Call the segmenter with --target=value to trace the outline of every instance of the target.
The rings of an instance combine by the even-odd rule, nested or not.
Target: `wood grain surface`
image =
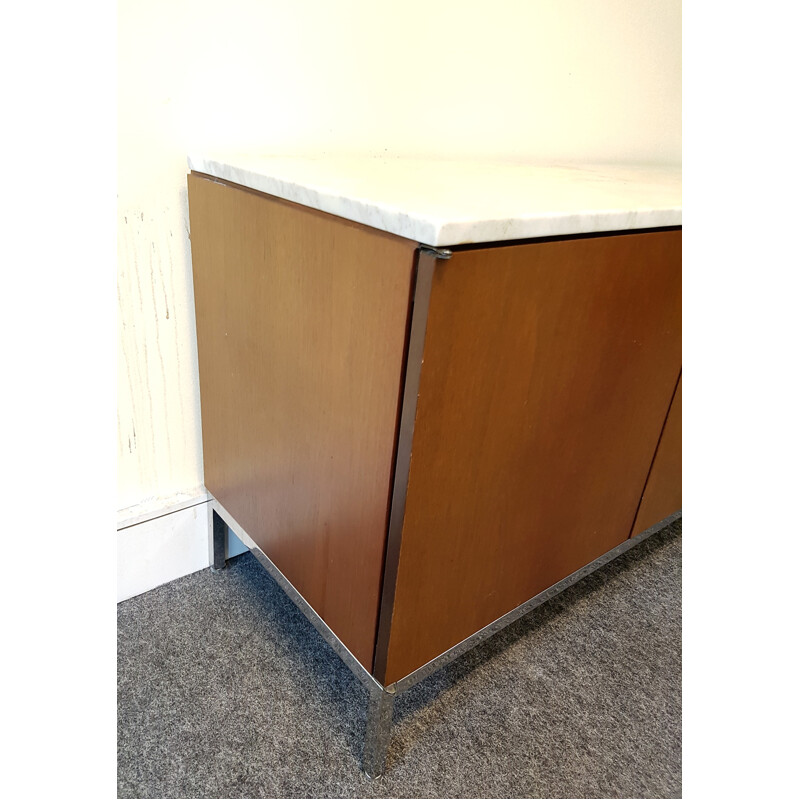
[[[558,240],[455,252],[451,260],[437,262],[433,278],[393,608],[386,653],[376,652],[376,676],[387,684],[399,679],[629,537],[681,366],[681,234],[680,230]]]
[[[682,508],[682,379],[680,377],[650,472],[633,529],[632,533],[634,537]]]
[[[208,489],[235,518],[367,669],[372,669],[413,267],[415,243],[328,215],[194,174],[188,178],[200,377],[205,482]]]

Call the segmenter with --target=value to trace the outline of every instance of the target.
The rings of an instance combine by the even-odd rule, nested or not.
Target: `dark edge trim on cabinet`
[[[670,399],[656,446],[652,457],[651,462],[634,515],[628,537],[629,541],[634,535],[634,530],[636,526],[644,497],[662,440],[679,385],[680,385],[682,376],[682,367],[681,365]]]
[[[433,253],[420,248],[418,252],[413,302],[410,315],[411,320],[408,344],[402,403],[397,439],[395,464],[383,576],[383,582],[373,665],[373,675],[380,683],[384,682],[394,601],[411,458],[411,451],[416,414],[429,305],[433,276],[437,260]]]
[[[635,228],[616,230],[604,230],[585,233],[560,234],[555,235],[469,243],[440,245],[436,247],[454,253],[491,248],[496,249],[500,248],[572,240],[588,239],[605,237],[666,232],[671,231],[682,231],[682,225],[673,225],[671,226],[660,226],[645,228]]]
[[[411,332],[415,303],[419,258],[421,250],[418,246],[414,252],[409,288],[407,311],[405,326],[405,336],[402,359],[401,372],[397,395],[395,424],[391,462],[391,468],[383,529],[384,533],[381,573],[381,581],[378,596],[378,612],[376,616],[373,640],[373,648],[371,668],[371,674],[374,674],[375,666],[378,634],[383,594],[386,582],[386,568],[388,548],[388,540],[391,518],[392,502],[397,471],[399,442],[409,358]]]

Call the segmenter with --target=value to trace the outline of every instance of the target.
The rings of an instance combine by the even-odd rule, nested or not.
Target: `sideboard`
[[[189,199],[200,380],[205,483],[210,495],[210,543],[213,568],[224,568],[226,531],[234,530],[371,692],[363,767],[372,777],[383,771],[395,695],[676,517],[681,507],[681,224],[679,168],[372,159],[230,157],[190,158]]]

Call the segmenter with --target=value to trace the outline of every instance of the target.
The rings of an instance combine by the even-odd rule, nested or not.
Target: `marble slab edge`
[[[187,160],[189,169],[311,208],[328,213],[434,247],[442,247],[546,237],[678,226],[682,224],[682,207],[636,208],[580,209],[567,213],[536,213],[530,216],[521,215],[514,218],[472,220],[440,219],[415,214],[373,199],[350,197],[241,168],[219,161],[190,155]]]

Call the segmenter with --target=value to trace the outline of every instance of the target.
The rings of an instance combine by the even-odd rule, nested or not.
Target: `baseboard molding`
[[[176,579],[210,566],[208,539],[208,494],[203,491],[173,496],[160,502],[149,501],[141,506],[123,510],[118,516],[117,547],[117,602],[123,601]],[[232,532],[228,538],[228,558],[249,550]]]
[[[117,530],[119,530],[194,506],[209,501],[209,493],[201,486],[190,490],[176,493],[163,497],[151,497],[133,506],[122,509],[117,512]]]

